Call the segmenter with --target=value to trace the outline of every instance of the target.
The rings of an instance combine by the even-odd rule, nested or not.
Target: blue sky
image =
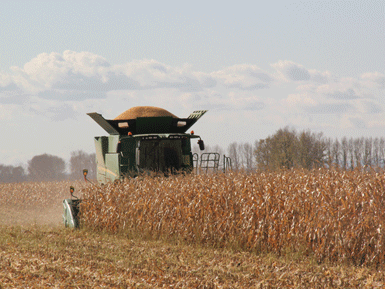
[[[384,1],[364,1],[237,1],[224,3],[219,1],[197,1],[187,4],[177,1],[136,1],[132,3],[124,1],[15,1],[2,3],[0,15],[0,134],[5,136],[0,147],[0,163],[11,164],[25,163],[36,154],[49,153],[68,159],[71,151],[81,149],[93,153],[93,136],[105,134],[103,130],[87,116],[86,112],[97,111],[107,118],[113,118],[128,108],[138,105],[160,106],[181,117],[187,117],[193,110],[206,109],[210,110],[193,128],[209,144],[225,147],[233,141],[253,143],[287,125],[298,130],[309,129],[329,137],[385,136],[385,6]]]

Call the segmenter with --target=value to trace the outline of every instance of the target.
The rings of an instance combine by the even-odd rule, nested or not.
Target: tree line
[[[48,154],[43,154],[35,156],[30,160],[28,161],[26,171],[22,166],[0,165],[0,183],[7,183],[29,181],[51,181],[70,180],[74,180],[83,178],[83,169],[88,169],[88,176],[91,180],[96,178],[96,165],[95,154],[88,154],[81,150],[77,151],[71,152],[71,156],[68,164],[60,157]],[[69,171],[68,173],[66,169],[68,165]]]
[[[324,137],[322,133],[314,133],[307,130],[298,132],[287,127],[278,130],[275,134],[264,139],[257,140],[254,144],[232,142],[226,150],[218,145],[211,147],[207,145],[203,152],[214,152],[231,157],[232,169],[249,171],[256,170],[273,170],[297,168],[303,168],[310,169],[324,167],[328,168],[333,167],[349,170],[357,168],[385,168],[385,138],[376,138],[368,137],[333,139]],[[45,181],[52,181],[69,179],[73,180],[82,178],[82,170],[87,167],[90,179],[96,179],[96,165],[95,154],[88,154],[80,150],[72,152],[68,165],[59,157],[47,154],[35,156],[28,162],[27,171],[21,166],[12,166],[0,165],[0,182]],[[193,148],[193,153],[201,154],[196,144]],[[68,166],[70,172],[65,171]]]
[[[308,169],[324,167],[328,168],[333,167],[337,167],[341,169],[350,170],[357,168],[370,168],[375,169],[384,167],[385,153],[385,139],[368,137],[349,138],[343,137],[342,140],[323,137],[322,133],[316,134],[309,131],[298,132],[285,128],[277,131],[274,135],[255,143],[255,163],[257,168],[262,169],[276,170],[283,168],[287,169],[294,168],[304,168]]]
[[[240,170],[251,171],[256,169],[263,170],[277,170],[281,169],[302,168],[310,169],[324,167],[326,168],[335,167],[348,170],[352,170],[356,168],[384,168],[385,164],[385,138],[376,138],[368,137],[334,139],[324,137],[322,133],[314,133],[308,130],[297,132],[293,129],[286,127],[276,131],[276,133],[266,138],[255,141],[254,145],[247,143],[240,143],[234,142],[229,145],[226,150],[218,146],[212,147],[206,146],[205,152],[216,152],[231,158],[232,166],[232,170]],[[196,147],[193,152],[199,153]]]

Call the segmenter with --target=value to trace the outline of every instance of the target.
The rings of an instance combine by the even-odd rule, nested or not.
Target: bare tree
[[[355,166],[355,162],[354,149],[354,142],[353,138],[350,138],[348,142],[348,150],[350,158],[350,169],[353,170]]]
[[[11,182],[12,174],[12,168],[14,167],[10,166],[0,165],[0,182],[7,183]]]
[[[283,168],[289,169],[294,167],[313,168],[323,166],[325,161],[325,151],[327,147],[324,139],[321,133],[319,134],[312,133],[309,131],[304,131],[298,135],[294,130],[289,130],[286,126],[286,128],[278,130],[274,135],[255,143],[255,148],[254,155],[257,168],[262,169],[276,170]]]
[[[242,167],[247,171],[249,171],[253,170],[254,165],[253,164],[253,148],[251,144],[247,143],[243,143],[239,145],[239,148],[242,161]]]
[[[332,147],[333,142],[331,138],[327,138],[325,141],[326,149],[326,158],[329,169],[333,164],[333,160]]]
[[[341,165],[343,169],[347,169],[348,151],[348,142],[346,137],[343,137],[341,143],[341,151],[342,161]]]
[[[297,161],[297,157],[296,157],[298,150],[297,151],[298,145],[298,138],[296,133],[294,130],[290,130],[287,126],[286,128],[278,130],[274,136],[273,134],[272,141],[272,156],[274,165],[274,169],[279,169],[284,168],[289,169],[294,167]]]
[[[309,169],[317,167],[320,167],[324,165],[324,152],[326,147],[323,138],[322,133],[316,134],[309,131],[304,131],[299,134],[298,147],[297,154],[297,159],[296,164],[301,167]]]
[[[255,142],[255,149],[254,153],[255,161],[257,168],[264,170],[271,169],[271,157],[270,159],[271,153],[271,145],[270,147],[271,140],[269,136],[268,138],[259,140]]]
[[[42,154],[44,155],[39,155],[32,158],[28,163],[28,167],[29,179],[33,181],[45,181],[62,180],[66,178],[65,169],[66,168],[65,161],[59,157],[46,154]]]
[[[88,171],[88,178],[93,179],[97,178],[96,177],[96,167],[95,154],[88,154],[81,150],[71,152],[70,165],[70,178],[73,179],[78,179],[83,177],[83,169],[87,169]]]
[[[364,166],[372,166],[372,154],[373,144],[373,140],[370,136],[370,138],[366,138],[364,141],[363,156],[363,162]]]
[[[380,166],[379,149],[380,151],[379,144],[379,138],[375,138],[373,141],[373,147],[372,162],[373,166],[378,167]]]
[[[215,145],[210,151],[210,152],[217,153],[222,156],[224,153],[224,152],[223,148],[218,145]]]
[[[337,138],[332,144],[331,153],[332,161],[335,166],[339,167],[341,163],[340,160],[340,151],[341,147],[340,143]]]
[[[356,163],[356,167],[361,167],[363,164],[363,154],[364,138],[357,138],[353,140],[354,148],[354,156]]]
[[[234,142],[230,144],[228,148],[228,154],[231,159],[232,164],[232,168],[235,170],[239,170],[241,167],[240,158],[239,153],[238,146],[237,142]]]
[[[385,166],[385,138],[349,138],[343,137],[341,141],[337,139],[325,138],[320,134],[316,134],[306,131],[298,134],[286,128],[278,131],[275,135],[256,142],[254,154],[257,167],[261,169],[266,169],[275,170],[282,167],[288,168],[293,167],[301,167],[309,169],[317,167],[324,166],[326,161],[329,168],[335,165],[344,169],[352,169],[363,166],[373,168]]]
[[[26,177],[25,172],[22,166],[18,166],[16,167],[9,165],[10,166],[2,165],[0,163],[0,182],[5,183],[22,182],[26,180]]]
[[[383,167],[385,164],[385,139],[383,138],[381,138],[379,142],[379,157],[380,161],[379,161],[382,165]]]

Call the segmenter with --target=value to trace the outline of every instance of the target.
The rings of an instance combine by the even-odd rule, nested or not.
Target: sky
[[[331,138],[354,137],[385,137],[385,4],[384,0],[348,1],[197,1],[185,3],[181,1],[46,1],[2,1],[0,12],[0,164],[15,165],[26,164],[33,156],[46,153],[68,160],[72,151],[81,150],[94,153],[94,137],[108,134],[85,113],[96,112],[111,120],[127,109],[141,105],[161,107],[184,119],[195,110],[208,109],[207,113],[192,127],[210,147],[217,145],[225,148],[233,142],[253,144],[287,126],[298,131],[309,130]]]

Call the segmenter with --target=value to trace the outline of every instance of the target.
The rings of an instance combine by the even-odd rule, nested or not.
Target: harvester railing
[[[232,170],[232,166],[231,159],[230,157],[226,157],[226,155],[223,155],[223,172],[226,173],[226,171],[231,170]]]
[[[225,173],[230,170],[232,170],[232,167],[231,158],[226,156],[227,155],[223,155],[223,161],[221,161],[221,157],[219,153],[203,153],[199,155],[198,153],[194,153],[193,156],[193,163],[194,171],[196,174],[205,173],[215,173],[219,171],[219,170],[224,172]]]
[[[200,169],[206,173],[210,171],[211,172],[217,172],[217,171],[219,167],[220,154],[218,153],[202,153],[200,159]]]

